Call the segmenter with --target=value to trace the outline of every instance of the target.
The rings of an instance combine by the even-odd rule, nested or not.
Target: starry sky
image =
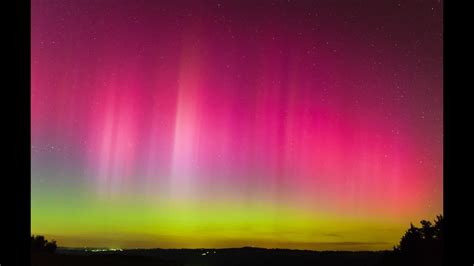
[[[371,250],[392,249],[411,222],[432,218],[442,213],[443,57],[442,1],[304,1],[290,0],[258,1],[38,0],[31,0],[31,231],[57,240],[60,246],[138,248],[256,247],[326,250]]]

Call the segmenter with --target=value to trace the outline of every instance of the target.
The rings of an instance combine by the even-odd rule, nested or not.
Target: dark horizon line
[[[323,252],[348,252],[346,253],[355,252],[383,252],[392,251],[392,249],[372,250],[314,250],[308,249],[286,248],[270,248],[254,246],[231,247],[211,248],[162,248],[158,247],[152,248],[124,248],[102,247],[76,247],[58,246],[57,249],[73,249],[77,250],[94,249],[108,249],[102,252],[126,251],[137,250],[199,250],[218,250],[241,249],[256,249],[275,250],[298,251]],[[375,243],[371,242],[340,242],[339,245],[364,244],[380,244],[379,242]]]

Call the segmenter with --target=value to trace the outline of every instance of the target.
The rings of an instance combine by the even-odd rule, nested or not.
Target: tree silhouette
[[[399,244],[394,249],[394,253],[403,261],[408,264],[414,263],[420,265],[422,264],[427,265],[440,265],[442,258],[441,254],[442,250],[444,223],[444,217],[441,215],[437,215],[433,225],[430,221],[424,220],[420,221],[421,227],[417,227],[410,223],[410,227],[402,237]]]
[[[31,239],[31,249],[33,252],[37,252],[54,253],[57,247],[56,241],[54,239],[50,242],[45,239],[44,236],[38,235],[40,236],[36,236],[32,235],[30,239]]]

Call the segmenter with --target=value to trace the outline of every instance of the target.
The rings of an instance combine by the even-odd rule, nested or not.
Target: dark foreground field
[[[49,265],[53,266],[58,265],[92,265],[90,266],[99,265],[103,266],[108,265],[114,265],[118,266],[125,265],[141,266],[150,265],[245,265],[311,265],[330,266],[347,265],[356,266],[385,265],[385,261],[390,252],[324,252],[252,248],[236,248],[234,249],[170,249],[128,250],[112,252],[86,252],[83,250],[59,250],[54,254],[46,254],[36,253],[32,254],[32,265],[36,266]]]

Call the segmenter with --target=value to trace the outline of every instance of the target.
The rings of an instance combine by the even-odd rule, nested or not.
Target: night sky
[[[234,247],[249,246],[306,249],[369,250],[392,249],[410,224],[442,213],[443,90],[442,65],[442,1],[249,1],[51,0],[31,0],[31,231],[57,240],[60,246],[90,246],[131,248]]]

